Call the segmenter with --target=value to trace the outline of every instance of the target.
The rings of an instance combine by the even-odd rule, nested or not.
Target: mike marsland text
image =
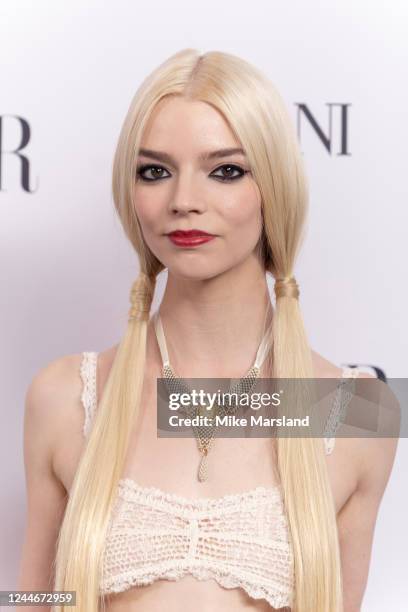
[[[292,418],[284,416],[277,418],[264,417],[261,415],[251,415],[249,419],[245,417],[238,417],[231,415],[210,417],[206,415],[198,415],[194,417],[181,417],[177,415],[173,415],[169,417],[169,424],[175,427],[179,427],[183,426],[188,427],[192,426],[197,427],[244,427],[248,426],[279,427],[309,427],[309,414],[302,418]]]

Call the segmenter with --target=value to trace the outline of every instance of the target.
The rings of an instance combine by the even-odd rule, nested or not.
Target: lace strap
[[[80,369],[80,375],[82,382],[81,402],[83,406],[85,415],[83,430],[83,435],[87,437],[90,431],[93,418],[97,404],[97,352],[83,352]]]
[[[342,372],[341,381],[337,387],[334,402],[325,426],[325,433],[333,437],[324,437],[324,439],[326,454],[331,454],[334,448],[336,439],[334,436],[340,424],[341,419],[348,404],[351,400],[353,393],[344,388],[348,378],[357,378],[359,374],[359,370],[358,366],[352,367],[344,366]]]
[[[272,342],[272,328],[273,324],[271,323],[264,335],[258,349],[253,367],[256,367],[260,369],[270,349]]]

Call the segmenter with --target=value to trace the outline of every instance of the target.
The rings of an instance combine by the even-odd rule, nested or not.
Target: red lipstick
[[[195,229],[186,231],[182,230],[177,230],[167,234],[171,241],[178,246],[185,247],[191,247],[198,246],[215,238],[215,235],[210,234],[200,230]]]

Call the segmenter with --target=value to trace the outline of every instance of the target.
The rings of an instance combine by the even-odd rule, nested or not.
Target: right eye
[[[167,178],[163,174],[163,172],[167,172],[164,167],[153,165],[143,165],[137,168],[137,176],[141,178],[143,181],[150,182],[155,182],[163,178]],[[151,176],[146,176],[145,172],[151,172]]]

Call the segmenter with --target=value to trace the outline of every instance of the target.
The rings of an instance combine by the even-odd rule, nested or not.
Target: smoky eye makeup
[[[221,165],[210,174],[220,179],[220,180],[230,182],[241,178],[248,172],[238,164],[230,164],[226,163]],[[217,175],[213,173],[217,172],[219,171],[222,173]],[[226,176],[223,172],[229,172],[230,174]],[[231,171],[237,173],[239,174],[231,174]]]
[[[169,173],[163,166],[154,164],[139,164],[136,169],[136,179],[140,179],[146,182],[155,182],[170,175]],[[146,171],[149,171],[151,175],[146,177]],[[163,173],[168,173],[166,175]]]
[[[250,172],[237,163],[224,163],[215,168],[208,176],[222,182],[233,182],[240,179],[246,174],[250,174]],[[136,180],[141,180],[144,182],[156,182],[162,180],[171,176],[163,165],[149,163],[151,164],[139,164],[136,169]]]

